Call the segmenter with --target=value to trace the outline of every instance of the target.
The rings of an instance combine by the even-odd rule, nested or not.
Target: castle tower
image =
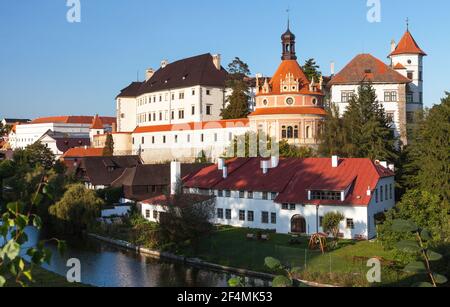
[[[98,114],[93,118],[93,121],[91,125],[89,135],[90,135],[91,147],[94,143],[94,136],[97,135],[101,135],[105,133],[105,131],[103,123]]]
[[[406,96],[407,103],[423,105],[423,58],[427,55],[419,46],[413,37],[409,30],[409,25],[408,23],[407,30],[396,47],[394,42],[389,57],[391,60],[391,64],[394,69],[406,77],[412,80],[412,82],[409,86]]]
[[[295,41],[296,37],[295,36],[290,30],[290,22],[288,19],[288,24],[287,31],[281,36],[282,44],[282,60],[297,60],[295,48]]]

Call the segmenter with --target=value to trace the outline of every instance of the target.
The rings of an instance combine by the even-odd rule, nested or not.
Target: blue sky
[[[66,0],[1,0],[0,5],[0,117],[32,117],[51,115],[88,115],[93,114],[114,115],[114,98],[123,87],[135,80],[139,71],[142,80],[146,67],[157,68],[162,59],[175,60],[207,52],[223,54],[224,67],[234,56],[239,56],[249,64],[252,72],[272,75],[280,62],[280,36],[286,27],[286,8],[291,7],[291,27],[297,38],[297,53],[301,62],[308,58],[315,58],[325,74],[329,74],[329,63],[334,60],[338,71],[358,53],[370,53],[386,61],[392,39],[398,41],[405,31],[405,19],[409,16],[411,33],[429,56],[425,60],[424,73],[426,106],[437,103],[450,86],[447,76],[450,69],[448,54],[450,47],[450,2],[446,0],[423,1],[415,0],[381,0],[381,23],[369,23],[366,17],[367,11],[366,0],[333,1],[329,0],[304,1],[268,0],[164,0],[81,0],[81,23],[68,23],[66,19]]]

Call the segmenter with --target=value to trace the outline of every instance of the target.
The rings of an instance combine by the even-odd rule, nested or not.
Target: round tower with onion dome
[[[262,131],[278,141],[285,140],[294,145],[316,147],[319,141],[318,138],[320,129],[325,117],[326,113],[324,109],[324,95],[323,80],[308,80],[297,60],[296,49],[296,36],[291,32],[289,22],[287,30],[281,37],[282,43],[282,61],[272,78],[257,78],[256,85],[256,107],[254,112],[249,115],[250,123],[253,131]]]

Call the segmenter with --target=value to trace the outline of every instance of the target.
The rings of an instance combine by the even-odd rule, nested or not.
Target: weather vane
[[[288,21],[288,30],[290,27],[290,10],[291,12],[290,7],[289,5],[287,9],[286,9]]]
[[[407,17],[406,20],[407,29],[409,32],[409,17]]]

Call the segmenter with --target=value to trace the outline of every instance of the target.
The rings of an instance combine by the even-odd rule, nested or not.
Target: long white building
[[[209,166],[185,178],[183,185],[187,200],[192,195],[209,196],[215,198],[215,210],[212,222],[216,224],[267,230],[274,230],[278,233],[288,233],[309,235],[324,231],[321,220],[327,212],[341,212],[345,217],[340,226],[340,236],[349,239],[369,239],[376,236],[376,216],[395,206],[395,188],[394,173],[385,162],[374,162],[367,159],[342,159],[334,158],[282,159],[239,158],[227,161],[221,161],[216,165]],[[150,221],[157,222],[170,203],[165,195],[157,195],[140,203],[143,216]],[[179,162],[172,162],[172,186],[181,179]]]

